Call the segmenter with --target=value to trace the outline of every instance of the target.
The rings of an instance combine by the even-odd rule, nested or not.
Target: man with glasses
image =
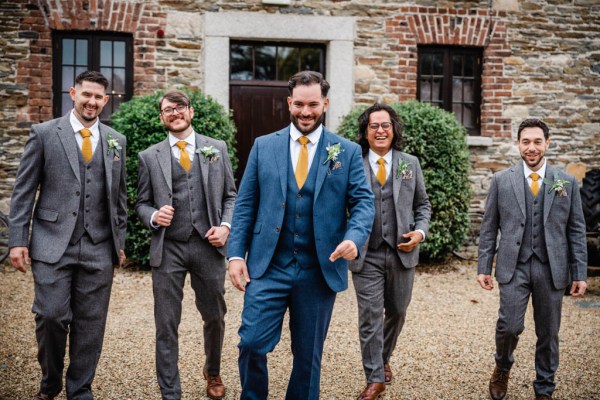
[[[231,164],[225,143],[194,132],[191,122],[195,113],[187,94],[173,89],[165,93],[159,101],[160,119],[169,133],[165,140],[152,146],[139,154],[139,178],[136,211],[142,222],[151,229],[150,263],[152,270],[156,332],[156,365],[158,382],[164,400],[181,399],[181,390],[178,363],[178,328],[181,318],[184,280],[189,271],[196,298],[196,305],[204,322],[204,346],[206,359],[203,374],[207,382],[207,396],[212,399],[222,399],[226,392],[220,376],[221,355],[224,335],[226,306],[224,298],[225,256],[236,193]]]
[[[362,147],[363,165],[375,197],[375,216],[371,233],[362,250],[360,258],[349,263],[357,298],[359,314],[359,333],[364,370],[367,378],[367,386],[359,396],[359,400],[374,400],[385,394],[385,384],[391,384],[393,374],[389,363],[405,321],[406,311],[411,299],[416,264],[418,263],[418,244],[423,241],[428,230],[431,213],[431,207],[425,188],[423,175],[418,159],[402,151],[402,128],[397,113],[389,106],[376,103],[365,111],[359,118],[359,143]]]

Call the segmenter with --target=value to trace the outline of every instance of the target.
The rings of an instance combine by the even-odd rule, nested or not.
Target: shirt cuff
[[[424,231],[420,229],[417,229],[414,231],[419,232],[422,234],[423,238],[422,242],[426,241],[425,240],[425,238],[426,236]]]
[[[230,231],[231,229],[231,224],[227,222],[221,222],[220,226],[221,224],[221,226],[225,226],[229,228]]]
[[[244,261],[244,259],[240,257],[234,257],[236,256],[229,258],[228,261],[230,262],[234,260],[240,260]]]
[[[157,229],[161,226],[159,225],[155,225],[153,222],[153,218],[158,211],[158,210],[154,212],[153,212],[150,218],[149,223],[150,227],[156,230]]]

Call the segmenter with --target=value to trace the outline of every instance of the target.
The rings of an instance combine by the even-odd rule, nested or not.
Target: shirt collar
[[[379,159],[381,156],[376,153],[371,149],[369,149],[369,162],[373,164],[377,164]],[[391,165],[392,161],[392,150],[390,149],[383,157],[387,165]]]
[[[176,143],[182,140],[186,142],[189,146],[190,145],[195,148],[195,133],[193,130],[192,133],[187,136],[186,138],[182,139],[180,139],[176,137],[171,133],[168,134],[169,141],[170,147],[172,147],[176,145]]]
[[[538,171],[532,171],[523,160],[524,172],[525,178],[529,178],[530,174],[534,172],[538,174],[539,175],[539,179],[543,180],[545,177],[545,173],[547,165],[546,161],[545,157],[542,165]]]
[[[317,144],[319,140],[323,130],[323,125],[321,124],[313,131],[307,135],[303,135],[293,124],[290,124],[290,136],[293,141],[297,141],[299,137],[304,136],[306,136],[312,144]]]
[[[85,127],[77,118],[74,113],[74,109],[73,109],[70,114],[70,123],[75,133],[79,133],[81,129],[82,131]],[[96,118],[96,120],[93,125],[88,128],[91,132],[94,137],[99,134],[99,118]]]

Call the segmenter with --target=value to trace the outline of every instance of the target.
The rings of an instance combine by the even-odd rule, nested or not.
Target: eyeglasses
[[[390,129],[392,126],[393,125],[389,122],[384,122],[380,124],[378,123],[372,123],[368,125],[369,129],[373,130],[374,131],[378,131],[380,127],[384,130],[386,131]]]
[[[174,108],[170,107],[166,107],[165,109],[161,110],[161,114],[165,116],[169,116],[173,114],[176,110],[178,114],[182,114],[183,113],[187,110],[188,106],[186,105],[179,105]]]

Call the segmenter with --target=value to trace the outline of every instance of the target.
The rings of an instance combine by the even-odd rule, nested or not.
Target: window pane
[[[114,52],[114,60],[113,65],[117,67],[125,67],[125,60],[126,56],[125,51],[126,51],[125,42],[123,41],[115,41],[113,42]]]
[[[431,82],[428,80],[421,80],[420,89],[420,100],[426,102],[430,102],[431,100]]]
[[[114,68],[113,71],[113,87],[114,93],[124,94],[125,92],[125,69],[123,68]]]
[[[287,80],[294,74],[298,72],[299,64],[299,53],[297,48],[289,47],[278,47],[277,61],[278,63],[278,73],[277,80]]]
[[[68,92],[73,85],[74,81],[74,67],[62,67],[62,77],[61,90],[65,92]]]
[[[453,78],[452,81],[452,101],[455,102],[460,102],[463,100],[462,89],[462,80],[458,78]]]
[[[69,94],[62,94],[61,97],[61,107],[60,114],[61,116],[66,114],[69,110],[73,108],[73,103],[71,98]]]
[[[321,49],[311,48],[301,48],[300,51],[301,64],[300,65],[300,70],[310,70],[318,72],[322,72],[321,69],[322,53]]]
[[[431,98],[432,102],[439,102],[443,99],[442,92],[442,79],[435,78],[437,79],[433,79],[432,86],[432,94]]]
[[[107,89],[107,93],[111,93],[113,89],[113,79],[112,68],[100,68],[100,73],[106,77],[109,83],[109,85]]]
[[[88,70],[87,66],[80,66],[75,68],[75,77],[81,73],[82,73]],[[74,83],[74,78],[73,81]]]
[[[471,104],[464,104],[463,109],[463,126],[466,128],[471,128],[475,127],[473,119],[473,114],[474,116],[473,109],[473,105]]]
[[[463,101],[468,102],[473,102],[474,100],[474,80],[470,79],[467,79],[463,81]]]
[[[422,54],[420,61],[421,61],[420,70],[421,75],[431,75],[431,62],[432,58],[431,54]]]
[[[104,121],[109,119],[112,113],[112,97],[114,96],[109,96],[109,99],[107,103],[104,107],[100,115],[100,120]]]
[[[260,80],[275,80],[276,50],[276,46],[255,46],[255,66],[256,70],[255,79]]]
[[[253,79],[252,56],[252,46],[236,44],[231,44],[231,51],[230,59],[231,65],[231,75],[230,79],[235,80],[249,80]]]
[[[464,58],[464,76],[469,77],[473,77],[474,75],[474,64],[476,60],[475,56],[469,55],[465,55]]]
[[[78,65],[82,65],[87,67],[88,63],[88,40],[78,39],[76,42],[76,64]]]
[[[62,42],[62,64],[74,64],[74,53],[75,49],[74,48],[75,44],[73,39],[63,39]]]
[[[462,124],[462,117],[463,119],[462,112],[462,104],[458,103],[454,103],[452,109],[453,112],[458,122]]]
[[[112,42],[108,41],[100,41],[100,66],[112,66]]]
[[[452,57],[453,61],[453,76],[462,76],[462,64],[461,66],[462,57],[460,56],[455,55]]]
[[[436,75],[443,75],[443,55],[441,54],[434,54],[433,56],[432,54],[433,60],[433,74]]]

